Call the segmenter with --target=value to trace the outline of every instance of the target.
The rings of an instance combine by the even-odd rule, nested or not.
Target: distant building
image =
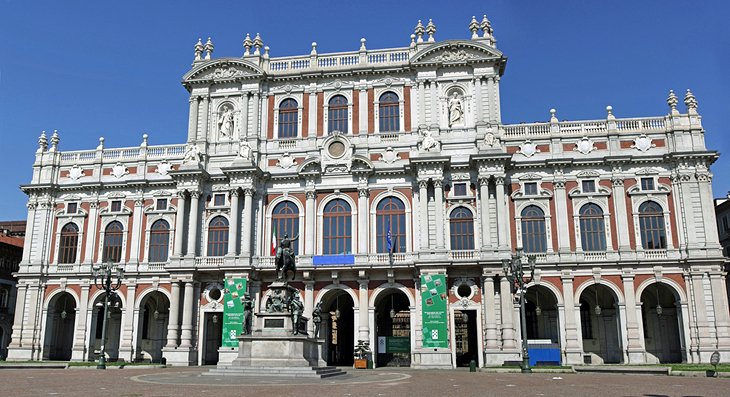
[[[0,359],[4,359],[7,355],[7,347],[10,341],[15,312],[16,291],[16,280],[12,273],[17,272],[22,257],[23,247],[23,238],[12,236],[14,234],[23,236],[25,229],[25,221],[19,221],[15,222],[0,222]],[[16,228],[16,233],[11,232],[13,229],[7,226],[11,226]],[[18,233],[21,228],[23,231]]]
[[[730,193],[729,191],[726,198],[715,199],[715,209],[717,221],[720,243],[723,249],[724,256],[730,258]]]
[[[243,56],[213,58],[213,41],[197,42],[192,68],[181,79],[189,95],[189,126],[184,144],[152,146],[145,135],[139,147],[107,148],[102,138],[94,150],[61,152],[59,134],[41,135],[30,182],[21,188],[28,196],[27,243],[18,275],[19,294],[9,358],[17,360],[95,359],[100,342],[104,295],[89,280],[93,265],[112,261],[124,266],[126,276],[109,317],[107,352],[111,359],[160,361],[175,365],[197,365],[231,359],[231,350],[220,349],[223,278],[245,278],[257,312],[267,306],[269,283],[276,278],[272,247],[288,233],[297,256],[297,279],[289,283],[301,293],[306,317],[321,303],[325,360],[331,365],[350,365],[357,340],[371,341],[377,366],[394,365],[433,368],[467,365],[472,358],[480,365],[498,365],[521,357],[520,316],[513,289],[503,270],[503,262],[520,250],[538,261],[534,279],[527,286],[526,339],[558,354],[549,360],[566,364],[708,362],[716,349],[730,362],[730,319],[723,259],[713,209],[710,167],[719,154],[707,148],[696,98],[688,89],[681,98],[670,91],[665,115],[622,119],[609,106],[601,119],[560,121],[554,109],[539,123],[503,124],[501,116],[500,85],[508,59],[497,47],[489,20],[471,20],[468,39],[436,41],[434,23],[417,25],[409,43],[400,48],[368,49],[364,38],[356,51],[320,54],[315,43],[303,55],[274,58],[260,36],[245,38]]]

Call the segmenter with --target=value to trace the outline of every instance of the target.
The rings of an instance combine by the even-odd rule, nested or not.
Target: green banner
[[[421,304],[422,316],[423,338],[422,347],[427,348],[448,348],[448,319],[447,312],[448,298],[446,282],[446,276],[441,274],[421,275]]]
[[[406,337],[386,337],[386,344],[385,353],[410,353],[411,349],[410,348],[410,337],[404,336]]]
[[[247,291],[247,280],[244,278],[232,278],[230,279],[225,279],[224,300],[224,307],[222,331],[222,347],[238,347],[238,341],[237,337],[243,332],[243,318],[244,314],[241,299]]]

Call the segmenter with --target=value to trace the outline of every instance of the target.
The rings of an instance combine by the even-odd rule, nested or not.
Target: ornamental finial
[[[483,18],[481,22],[481,28],[483,32],[483,38],[490,38],[493,32],[490,21],[488,20],[486,15],[483,15]]]
[[[211,59],[211,56],[213,52],[214,48],[214,46],[210,37],[208,37],[207,41],[205,44],[204,48],[205,52],[205,56],[204,59],[207,60]]]
[[[260,49],[263,48],[263,41],[259,33],[257,33],[253,41],[254,46],[255,48],[254,55],[256,56],[260,55]]]
[[[202,60],[202,54],[204,50],[204,46],[200,37],[194,47],[195,59],[193,60],[198,61]]]
[[[99,150],[103,150],[104,148],[104,138],[103,136],[99,138],[99,144],[96,149]]]
[[[56,151],[59,141],[60,141],[58,132],[57,131],[55,129],[50,139],[51,146],[50,151]]]
[[[421,20],[418,20],[418,23],[415,28],[414,31],[417,37],[417,43],[423,43],[423,35],[425,31],[425,29],[423,25]]]
[[[684,97],[684,102],[687,108],[689,113],[696,113],[698,105],[697,101],[694,95],[688,88]]]
[[[46,151],[48,143],[45,130],[44,132],[43,130],[41,134],[39,137],[38,141],[39,147],[37,151],[38,153]]]
[[[432,20],[433,19],[429,19],[429,23],[426,27],[426,32],[428,35],[428,42],[435,42],[434,35],[436,31],[436,27]]]
[[[148,134],[144,133],[142,137],[143,139],[142,144],[141,142],[140,147],[147,147],[148,145]]]
[[[471,39],[478,39],[479,37],[477,31],[478,33],[479,28],[479,24],[476,19],[473,15],[470,24],[469,22],[468,29],[472,32]]]
[[[556,109],[552,108],[550,110],[551,117],[550,120],[551,123],[557,123],[558,121],[557,117],[556,116]]]
[[[311,45],[312,49],[310,53],[310,55],[315,56],[317,55],[317,44],[316,42],[312,42]]]
[[[678,98],[674,92],[673,90],[670,90],[666,101],[672,113],[676,113],[677,112],[676,107],[678,103]]]
[[[365,39],[364,37],[360,39],[361,45],[359,49],[359,51],[365,51],[367,50],[366,45],[366,37]]]
[[[246,36],[243,42],[244,50],[245,48],[244,56],[249,56],[250,54],[250,50],[253,44],[249,33],[246,33]]]
[[[615,117],[612,112],[613,109],[611,105],[607,105],[609,106],[606,106],[607,115],[607,119],[610,120],[615,120]]]
[[[416,40],[416,36],[415,34],[411,34],[410,37],[411,41],[410,44],[410,48],[414,48],[416,44],[415,38]]]

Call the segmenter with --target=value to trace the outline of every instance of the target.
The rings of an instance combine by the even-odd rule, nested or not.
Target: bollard
[[[476,364],[475,360],[472,359],[469,364],[469,372],[476,372]]]

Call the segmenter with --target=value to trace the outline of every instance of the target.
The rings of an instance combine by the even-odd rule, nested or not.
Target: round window
[[[210,301],[218,301],[221,297],[221,290],[216,287],[212,287],[208,292],[208,297]]]
[[[466,284],[461,284],[457,289],[456,294],[461,298],[468,298],[471,294],[472,290],[470,286]]]
[[[329,145],[328,149],[328,153],[333,157],[338,158],[345,154],[345,145],[343,142],[339,141],[334,141]]]

